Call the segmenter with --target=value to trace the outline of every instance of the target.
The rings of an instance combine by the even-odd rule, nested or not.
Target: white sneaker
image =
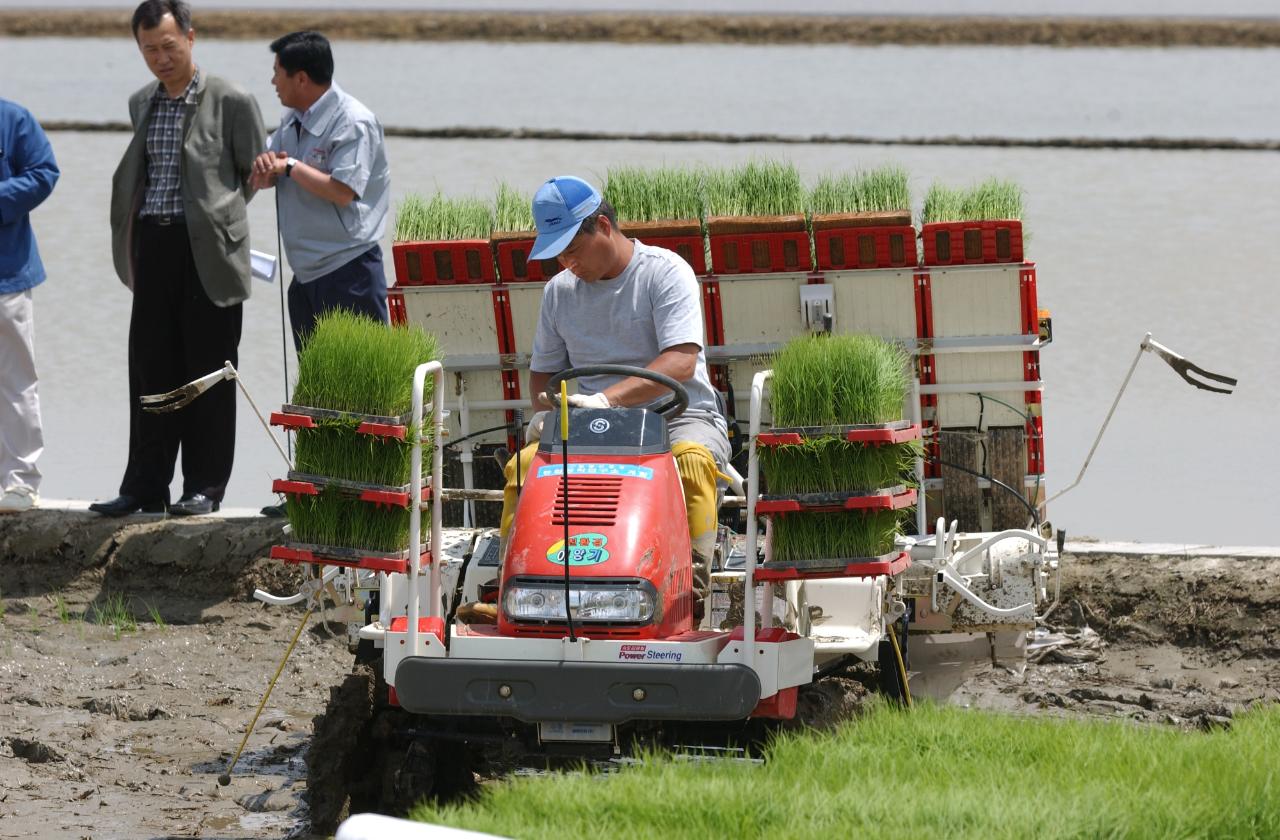
[[[38,494],[24,486],[19,486],[5,492],[0,499],[0,514],[5,514],[25,512],[35,507],[38,502]]]

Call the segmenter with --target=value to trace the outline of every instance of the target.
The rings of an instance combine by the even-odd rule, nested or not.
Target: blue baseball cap
[[[532,210],[538,234],[528,259],[544,259],[556,257],[566,248],[578,231],[583,220],[598,209],[602,201],[600,193],[588,182],[573,176],[560,176],[547,180],[533,197]]]

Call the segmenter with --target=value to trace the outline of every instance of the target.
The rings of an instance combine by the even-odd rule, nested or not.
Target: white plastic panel
[[[808,282],[806,272],[762,275],[718,276],[725,345],[772,343],[781,343],[806,333],[800,302],[799,288]],[[742,387],[749,390],[750,382],[749,377]]]
[[[913,269],[884,269],[824,273],[826,280],[834,289],[834,328],[837,333],[866,333],[890,340],[901,340],[914,338],[916,334],[916,320]]]
[[[493,285],[411,286],[403,289],[407,316],[409,323],[420,327],[438,339],[447,367],[449,356],[479,354],[497,354],[499,350],[492,295]]]
[[[1014,335],[1022,332],[1020,278],[1021,264],[929,268],[931,290],[934,336]]]

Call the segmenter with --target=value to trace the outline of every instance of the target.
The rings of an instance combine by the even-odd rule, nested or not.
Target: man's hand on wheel
[[[570,406],[578,408],[608,408],[612,406],[603,392],[590,395],[574,394],[568,396],[568,401]]]

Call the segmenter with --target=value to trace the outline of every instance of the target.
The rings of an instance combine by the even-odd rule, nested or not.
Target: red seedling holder
[[[859,558],[836,567],[816,569],[808,569],[791,566],[774,567],[764,566],[756,568],[754,577],[757,582],[764,582],[845,577],[862,577],[891,576],[899,574],[911,565],[910,555],[906,551],[877,558]]]
[[[921,435],[921,427],[916,424],[892,424],[879,426],[813,427],[790,429],[776,429],[771,432],[759,433],[756,438],[757,446],[770,446],[799,445],[808,439],[837,436],[847,441],[873,446],[898,444],[919,439]]]
[[[405,440],[407,436],[407,423],[409,415],[398,417],[385,417],[286,404],[281,411],[271,413],[270,425],[296,429],[312,429],[318,427],[317,420],[334,419],[359,421],[356,431],[360,434]]]
[[[289,563],[308,563],[340,566],[392,573],[406,574],[408,567],[408,551],[397,554],[382,554],[354,549],[298,544],[272,546],[270,558]],[[429,566],[432,561],[431,551],[422,551],[419,558],[421,567]]]
[[[397,286],[476,284],[492,284],[497,280],[489,239],[475,239],[470,240],[410,242],[399,242],[392,244]]]
[[[273,480],[272,493],[295,495],[319,495],[326,486],[333,486],[355,498],[368,503],[404,508],[409,507],[411,495],[407,485],[403,487],[385,487],[316,476],[304,476],[290,472],[290,478]],[[425,503],[431,498],[431,485],[422,486],[421,501]]]
[[[535,282],[544,282],[560,271],[561,267],[556,259],[528,260],[534,241],[533,237],[523,238],[499,238],[496,234],[492,244],[497,264],[497,276],[502,283]]]
[[[908,226],[838,228],[813,231],[818,270],[826,271],[837,270],[914,267],[918,263],[915,228]]]
[[[761,497],[756,503],[755,510],[757,514],[783,514],[805,512],[823,512],[854,511],[869,512],[887,510],[898,510],[916,504],[917,492],[912,487],[895,492],[883,492],[848,496],[841,498],[812,498],[816,497],[837,496],[841,494],[806,494],[794,496]]]
[[[663,248],[674,252],[688,263],[696,275],[702,276],[708,274],[706,260],[704,241],[701,235],[696,236],[649,236],[642,239],[644,244]]]
[[[736,274],[798,272],[809,272],[813,268],[809,234],[803,214],[768,217],[713,217],[708,220],[708,226],[713,272],[717,274]]]
[[[1023,262],[1023,240],[1022,223],[1017,220],[987,220],[989,221],[937,222],[923,225],[921,235],[923,240],[924,260],[925,266],[946,265],[1017,263]]]

